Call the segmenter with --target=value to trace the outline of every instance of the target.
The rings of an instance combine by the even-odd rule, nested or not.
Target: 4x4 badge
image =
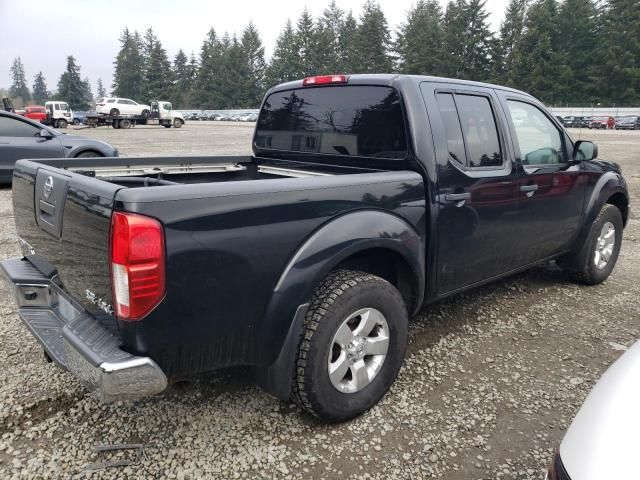
[[[53,180],[52,176],[49,176],[46,180],[44,184],[44,195],[46,199],[50,199],[49,198],[53,192],[54,189]]]

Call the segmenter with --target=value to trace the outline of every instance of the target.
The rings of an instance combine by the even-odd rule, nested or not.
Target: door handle
[[[528,198],[532,197],[538,189],[540,187],[536,184],[533,184],[529,185],[521,185],[520,187],[520,191],[527,194],[526,195]]]
[[[462,207],[466,201],[471,198],[471,193],[467,192],[463,192],[465,193],[444,194],[444,202],[457,202],[455,207]]]

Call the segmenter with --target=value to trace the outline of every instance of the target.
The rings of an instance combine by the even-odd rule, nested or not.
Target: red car
[[[597,117],[593,117],[590,122],[588,126],[589,129],[611,129],[615,127],[615,119],[610,116],[599,116]]]
[[[46,117],[46,112],[44,106],[33,105],[35,106],[26,106],[23,115],[27,118],[37,121],[43,121]]]

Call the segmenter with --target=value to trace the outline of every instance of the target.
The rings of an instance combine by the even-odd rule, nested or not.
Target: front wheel
[[[384,279],[367,273],[347,270],[338,270],[327,277],[314,293],[306,317],[297,355],[293,381],[292,398],[300,407],[326,422],[342,422],[361,414],[375,405],[386,393],[395,379],[404,359],[407,342],[408,317],[406,306],[398,290]]]
[[[576,280],[586,284],[593,285],[603,282],[608,278],[616,264],[622,242],[623,224],[622,214],[616,206],[606,203],[602,208],[598,216],[592,224],[588,235],[580,250],[576,253],[560,260],[560,265],[564,267]]]
[[[59,119],[61,120],[58,120],[58,128],[63,129],[67,128],[67,121],[63,119]]]
[[[182,120],[178,119],[174,119],[173,122],[173,127],[176,128],[181,128],[183,124]]]

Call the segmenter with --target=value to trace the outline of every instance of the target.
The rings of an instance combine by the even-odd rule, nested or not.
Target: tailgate
[[[114,198],[120,186],[51,166],[23,160],[16,163],[13,180],[13,199],[16,227],[23,254],[40,271],[51,278],[57,277],[56,282],[72,297],[96,316],[110,311],[112,305],[109,264],[110,221]]]

